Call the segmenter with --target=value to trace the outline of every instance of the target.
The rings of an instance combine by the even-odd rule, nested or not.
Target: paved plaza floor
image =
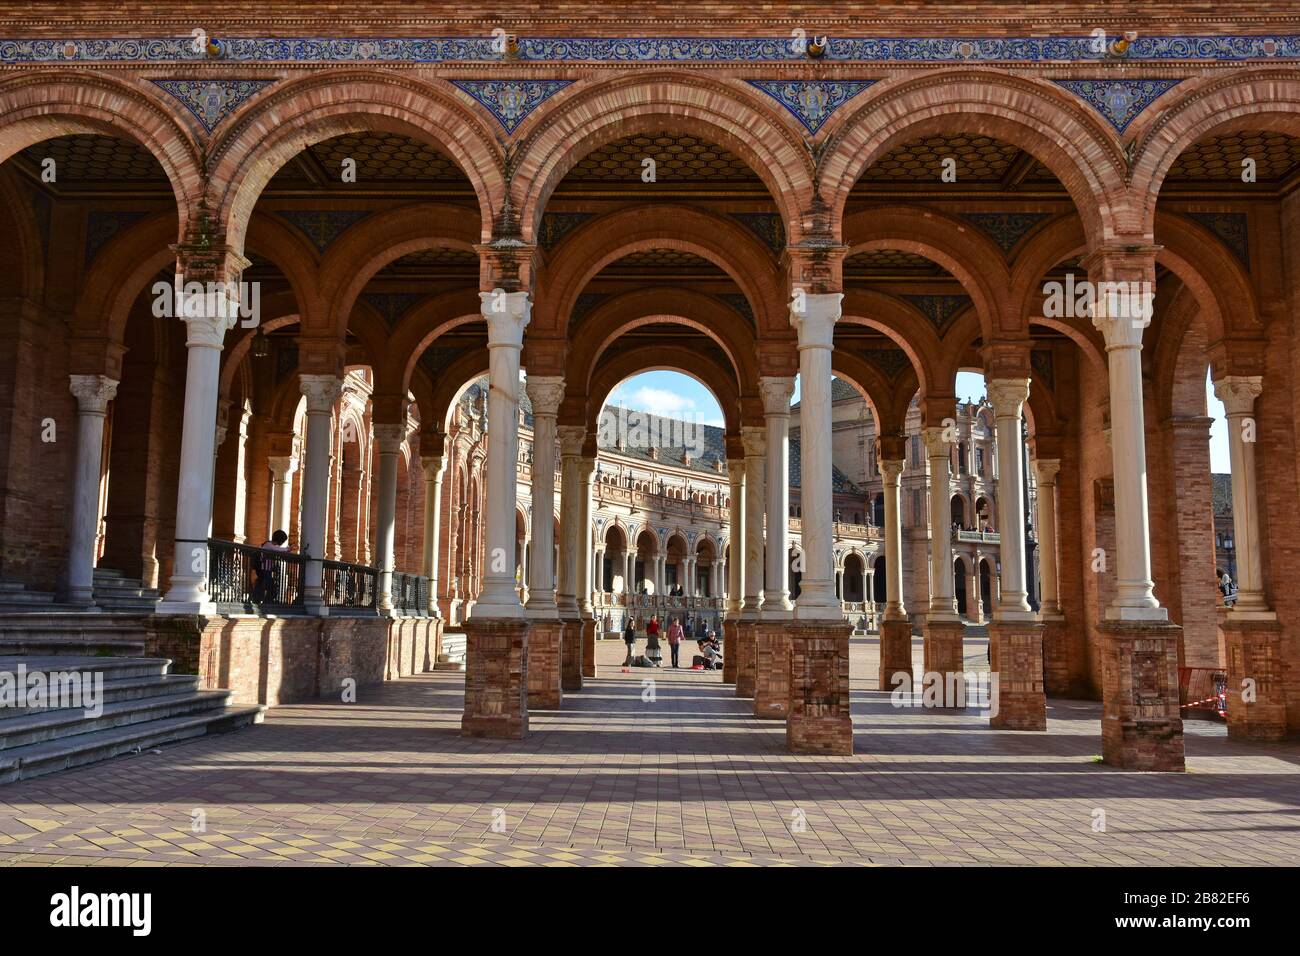
[[[275,708],[261,727],[205,738],[0,788],[0,863],[26,865],[312,865],[897,864],[1293,865],[1300,862],[1300,745],[1229,742],[1221,724],[1187,724],[1187,774],[1137,774],[1099,765],[1099,703],[1050,700],[1047,733],[996,731],[974,713],[895,708],[875,684],[876,641],[859,638],[852,649],[855,757],[811,757],[786,754],[783,723],[758,720],[716,672],[621,670],[622,642],[600,643],[602,674],[555,712],[532,712],[530,735],[523,741],[482,740],[459,735],[463,674],[438,671],[362,690],[357,704],[323,702]],[[968,641],[968,666],[984,667],[986,643]]]

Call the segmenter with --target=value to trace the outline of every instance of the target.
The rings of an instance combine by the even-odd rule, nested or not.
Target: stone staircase
[[[150,612],[161,597],[158,589],[144,588],[139,579],[127,579],[122,572],[110,569],[96,568],[93,573],[93,598],[95,605],[106,611],[127,611]]]
[[[0,698],[0,784],[79,766],[214,732],[228,731],[261,722],[266,707],[231,707],[229,691],[200,691],[197,676],[169,674],[170,660],[146,657],[143,643],[98,631],[84,636],[34,633],[21,636],[0,631],[0,673],[17,676],[20,672],[76,676],[82,684],[96,689],[92,695],[76,699],[14,701]]]
[[[461,631],[444,631],[441,640],[441,650],[433,670],[448,670],[465,671],[466,635]]]
[[[49,613],[76,610],[73,606],[56,602],[54,593],[50,592],[28,590],[23,584],[8,582],[0,582],[0,613]]]

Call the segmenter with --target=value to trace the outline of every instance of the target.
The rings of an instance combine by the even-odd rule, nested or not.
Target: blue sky
[[[610,396],[609,404],[618,404],[664,416],[685,418],[721,427],[724,420],[719,403],[710,390],[691,377],[672,371],[653,371],[632,376],[617,387]],[[1211,470],[1217,473],[1226,473],[1230,470],[1226,434],[1226,420],[1222,403],[1215,397],[1207,375],[1207,414],[1215,419],[1211,429]],[[985,395],[984,376],[973,372],[959,372],[956,381],[956,393],[959,400],[975,401]],[[799,401],[799,383],[797,377],[792,401]]]

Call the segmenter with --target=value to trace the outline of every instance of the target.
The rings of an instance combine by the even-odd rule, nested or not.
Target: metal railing
[[[378,613],[377,598],[379,572],[376,568],[336,561],[323,560],[322,594],[325,605],[332,609],[349,610]]]
[[[954,539],[959,542],[988,543],[1000,543],[1000,532],[985,532],[970,530],[963,530],[959,529],[954,532]]]
[[[404,572],[394,572],[391,591],[393,612],[408,616],[428,616],[430,580],[427,576]]]
[[[214,603],[225,609],[301,612],[303,608],[303,575],[305,560],[301,555],[276,549],[268,549],[209,538],[208,543],[209,592]]]

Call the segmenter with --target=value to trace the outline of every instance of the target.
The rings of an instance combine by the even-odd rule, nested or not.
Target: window
[[[978,476],[983,477],[985,476],[985,456],[983,448],[976,448],[976,472]]]
[[[917,466],[922,460],[920,448],[920,435],[913,435],[911,438],[911,455],[913,464]]]

